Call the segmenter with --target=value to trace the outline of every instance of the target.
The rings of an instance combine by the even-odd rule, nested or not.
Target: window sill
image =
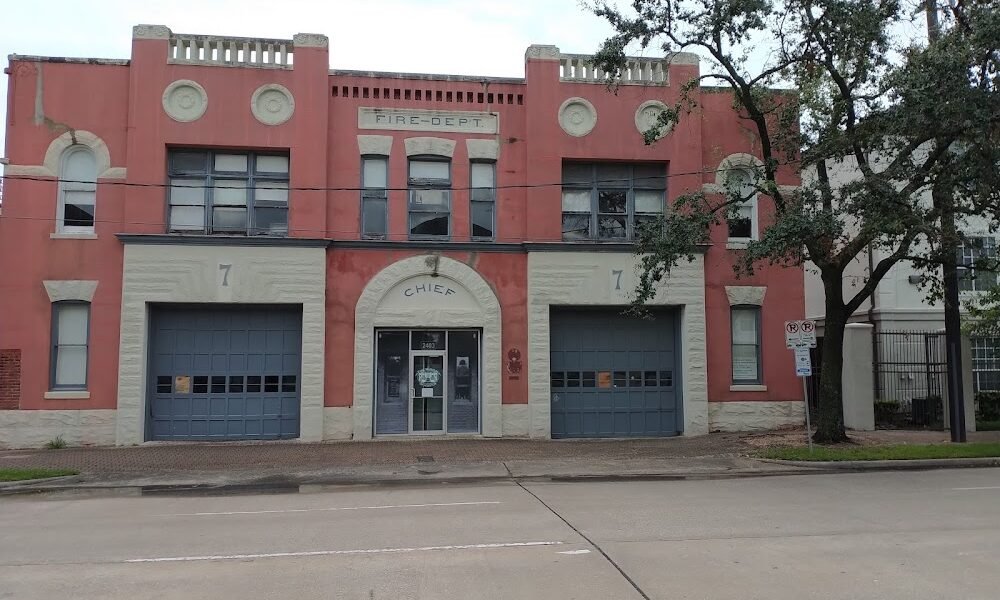
[[[54,390],[45,392],[44,399],[51,400],[65,400],[86,399],[90,399],[91,396],[89,391],[85,390]]]
[[[730,391],[737,392],[767,392],[767,385],[751,384],[732,384],[730,387]]]
[[[50,239],[75,239],[92,240],[97,239],[97,235],[94,233],[81,233],[59,232],[50,233]]]
[[[725,247],[729,250],[735,250],[746,249],[752,240],[748,239],[728,239]]]

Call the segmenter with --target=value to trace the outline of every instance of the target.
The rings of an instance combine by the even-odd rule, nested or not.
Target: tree
[[[955,0],[945,8],[942,32],[932,45],[904,40],[898,33],[911,28],[922,4],[898,0],[635,0],[629,13],[602,2],[590,8],[611,23],[615,33],[603,43],[593,61],[606,72],[620,74],[628,47],[658,48],[666,54],[694,50],[708,59],[709,70],[683,86],[680,98],[645,136],[647,143],[655,143],[661,129],[699,109],[693,90],[707,80],[722,86],[732,94],[734,105],[755,135],[762,166],[754,169],[752,191],[773,200],[775,221],[737,257],[737,275],[748,274],[763,264],[798,265],[811,261],[821,276],[825,293],[825,325],[815,440],[821,442],[845,441],[842,401],[842,347],[846,323],[893,266],[904,259],[940,264],[942,204],[927,200],[935,185],[950,197],[955,215],[979,213],[998,223],[996,198],[982,192],[984,167],[997,149],[983,140],[994,140],[1000,114],[996,90],[999,11],[993,2]],[[746,187],[733,185],[714,197],[700,191],[681,196],[659,226],[646,229],[636,243],[641,268],[633,307],[638,310],[654,295],[657,285],[680,260],[688,260],[713,227],[734,216],[747,196]],[[881,256],[857,292],[845,298],[844,271],[861,253],[875,251]],[[778,169],[789,164],[802,176],[802,185],[792,193],[777,184]],[[832,169],[852,172],[847,181],[830,179]],[[776,91],[779,85],[795,91]]]

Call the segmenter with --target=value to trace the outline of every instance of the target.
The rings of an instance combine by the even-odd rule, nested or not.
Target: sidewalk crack
[[[599,552],[621,575],[636,591],[644,600],[652,600],[642,589],[623,569],[619,564],[612,559],[602,547],[583,533],[578,529],[564,517],[532,491],[525,487],[520,481],[515,478],[514,481],[519,487],[538,501],[543,506]],[[503,463],[505,467],[507,463]]]

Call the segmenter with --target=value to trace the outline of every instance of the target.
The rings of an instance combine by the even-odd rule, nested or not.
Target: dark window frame
[[[452,215],[453,167],[451,158],[438,155],[416,155],[408,157],[407,164],[407,229],[408,239],[415,240],[449,240],[451,236],[453,221]],[[412,220],[413,214],[443,214],[447,216],[447,232],[443,234],[413,234]],[[441,190],[447,192],[447,211],[433,210],[413,210],[413,194],[414,190]],[[412,167],[415,162],[434,162],[445,163],[448,168],[447,186],[444,179],[421,179],[415,180],[412,176]]]
[[[763,385],[762,329],[762,307],[758,305],[750,305],[743,304],[730,306],[730,320],[731,380],[733,385]],[[737,344],[735,340],[735,333],[734,326],[735,320],[734,315],[738,312],[752,312],[754,316],[756,333],[754,346],[755,350],[757,369],[757,376],[753,379],[737,379],[734,366],[736,346],[750,346],[744,343]]]
[[[637,224],[647,219],[662,217],[667,211],[667,166],[663,163],[635,162],[619,163],[612,161],[563,161],[562,167],[564,173],[561,191],[590,192],[590,211],[571,211],[561,210],[562,241],[615,242],[631,241],[637,238]],[[659,192],[661,196],[660,211],[656,213],[636,211],[635,197],[637,192]],[[602,192],[613,193],[625,191],[626,196],[625,213],[601,211],[600,201]],[[602,216],[611,219],[625,217],[625,236],[601,236],[601,220]],[[584,234],[567,237],[565,220],[567,215],[588,216],[588,228]],[[644,185],[637,183],[636,168],[662,169],[662,187],[654,184]],[[616,181],[602,181],[598,173],[600,168],[612,165],[629,168],[628,178]],[[567,165],[590,168],[590,182],[567,182],[565,174]]]
[[[726,201],[730,200],[730,196],[737,195],[743,200],[733,209],[737,211],[742,208],[748,209],[750,213],[749,217],[741,217],[736,220],[727,218],[727,241],[741,243],[745,243],[758,240],[760,235],[758,207],[759,203],[759,191],[756,186],[757,172],[749,167],[732,167],[725,174],[726,181],[725,185]],[[745,187],[740,190],[733,190],[729,178],[738,174],[744,174],[748,177]],[[746,226],[749,230],[749,235],[734,235],[734,228]],[[752,190],[745,199],[742,194],[742,189]]]
[[[291,199],[290,184],[291,158],[289,152],[271,151],[254,152],[249,150],[170,147],[167,153],[167,204],[166,227],[168,234],[234,235],[282,237],[288,236],[288,219]],[[245,224],[244,229],[216,227],[214,223],[214,189],[217,183],[224,181],[240,181],[246,184]],[[186,187],[204,190],[202,228],[173,228],[172,215],[174,206],[193,206],[172,203],[173,191],[175,187],[182,189]],[[287,191],[284,206],[258,205],[254,196],[258,183],[284,183]],[[284,229],[275,231],[260,229],[257,225],[257,208],[274,208],[285,211]],[[247,171],[224,171],[215,169],[215,158],[219,155],[243,155],[247,157]],[[257,172],[258,157],[284,157],[288,162],[288,170],[284,173]],[[181,153],[204,154],[204,161],[200,169],[174,168],[172,157]],[[189,186],[172,184],[175,180],[192,182]],[[270,203],[274,201],[260,201]]]
[[[52,303],[50,315],[50,365],[49,390],[54,391],[84,391],[88,389],[89,377],[89,370],[91,323],[92,319],[91,302],[80,300],[61,300]],[[84,378],[82,384],[57,384],[56,379],[59,346],[70,346],[79,347],[81,344],[59,344],[59,310],[69,306],[85,306],[87,322],[86,343],[82,345],[85,349]]]
[[[977,236],[966,236],[957,249],[957,263],[959,267],[959,291],[964,292],[983,292],[1000,283],[1000,277],[996,271],[976,266],[977,261],[996,262],[1000,251],[996,238],[988,235],[979,235]]]
[[[470,160],[469,173],[470,189],[469,196],[470,204],[469,217],[470,235],[473,240],[488,241],[492,241],[496,239],[496,220],[497,213],[496,209],[497,201],[497,168],[496,161],[490,160]],[[490,229],[491,235],[488,236],[476,235],[475,230],[476,225],[475,220],[475,208],[477,204],[490,205]],[[492,187],[488,188],[482,187],[472,187],[472,173],[475,165],[486,165],[492,168]],[[489,200],[476,199],[476,191],[488,190],[490,194]]]
[[[389,200],[388,196],[389,178],[389,157],[385,155],[371,154],[361,155],[361,166],[360,181],[362,190],[360,194],[360,214],[361,238],[366,239],[387,239],[389,226]],[[384,204],[384,218],[385,228],[382,232],[368,231],[366,216],[366,203],[380,201]],[[382,187],[370,185],[365,180],[365,164],[369,161],[381,161],[385,167],[385,180]]]

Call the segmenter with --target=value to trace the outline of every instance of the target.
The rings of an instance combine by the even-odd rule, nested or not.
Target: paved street
[[[366,486],[319,489],[312,493],[241,496],[53,496],[0,498],[0,598],[367,598],[589,598],[796,599],[995,599],[1000,585],[1000,468],[942,471],[819,475],[697,481],[656,481],[458,485]]]

